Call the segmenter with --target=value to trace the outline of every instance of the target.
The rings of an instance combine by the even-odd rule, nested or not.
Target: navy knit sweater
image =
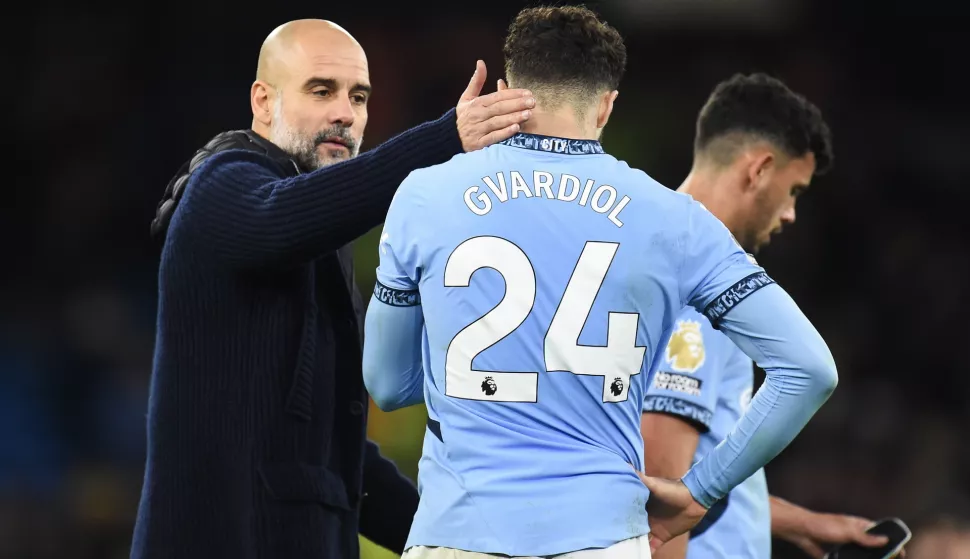
[[[419,126],[354,159],[301,175],[265,154],[241,150],[217,152],[194,171],[168,227],[160,265],[156,347],[149,405],[147,465],[132,547],[132,558],[357,558],[357,531],[400,553],[416,503],[416,491],[365,439],[367,398],[360,371],[363,305],[354,285],[348,243],[382,222],[396,188],[413,169],[441,163],[462,151],[453,109],[436,121]]]

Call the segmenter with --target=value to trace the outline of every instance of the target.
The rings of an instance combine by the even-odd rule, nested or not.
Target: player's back
[[[422,498],[408,543],[516,555],[545,555],[611,544],[648,533],[645,505],[648,494],[632,468],[642,469],[641,408],[649,369],[665,330],[683,305],[679,275],[684,253],[689,198],[666,189],[641,172],[601,152],[598,143],[519,134],[506,142],[412,174],[398,195],[409,197],[408,247],[421,272],[418,282],[426,328],[424,342],[425,398],[430,418],[419,475]]]

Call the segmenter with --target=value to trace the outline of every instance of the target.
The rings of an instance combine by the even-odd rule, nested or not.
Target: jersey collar
[[[563,138],[523,133],[517,133],[499,144],[525,149],[554,153],[573,155],[601,154],[605,153],[599,141]]]

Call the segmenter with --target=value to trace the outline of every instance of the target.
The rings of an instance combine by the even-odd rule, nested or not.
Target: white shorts
[[[541,558],[533,557],[518,557],[514,559],[547,559],[551,558],[560,559],[651,559],[651,554],[648,535],[638,537],[625,540],[617,543],[607,548],[597,549],[585,549]],[[503,555],[474,552],[441,547],[433,547],[415,546],[408,549],[401,559],[482,559],[507,558],[510,556]]]

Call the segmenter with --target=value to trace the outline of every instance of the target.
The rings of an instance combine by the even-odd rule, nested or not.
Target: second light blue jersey
[[[694,425],[701,432],[694,461],[706,455],[730,433],[750,404],[754,378],[752,361],[726,336],[712,327],[709,320],[695,310],[689,308],[684,310],[675,323],[644,402],[644,413],[653,412],[675,415]],[[687,552],[688,559],[767,559],[771,556],[770,507],[766,481],[763,468],[734,488],[729,495],[714,505],[699,525],[692,531]]]
[[[546,555],[606,546],[649,532],[645,508],[648,492],[632,469],[643,467],[640,419],[644,396],[663,335],[686,304],[718,314],[771,281],[749,260],[722,224],[701,205],[604,153],[599,143],[520,134],[501,144],[456,157],[447,163],[412,173],[401,186],[389,210],[381,240],[375,299],[390,306],[421,305],[424,320],[421,363],[429,424],[419,468],[420,503],[407,545],[438,546],[511,555]]]

